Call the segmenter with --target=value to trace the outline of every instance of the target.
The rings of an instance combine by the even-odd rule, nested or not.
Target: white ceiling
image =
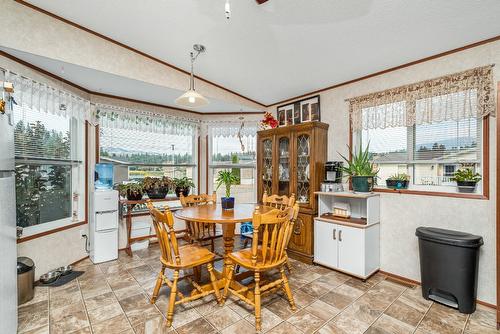
[[[224,0],[71,0],[30,0],[28,2],[186,70],[189,64],[188,53],[195,42],[207,46],[207,53],[199,57],[195,69],[198,75],[265,104],[269,104],[304,93],[349,80],[495,36],[500,33],[500,0],[271,0],[260,6],[253,0],[230,0],[233,18],[226,20],[224,14]]]
[[[179,96],[185,92],[183,91],[156,85],[88,68],[16,50],[10,48],[0,47],[0,50],[4,51],[14,56],[71,82],[94,92],[129,98],[169,106],[175,106],[173,102]],[[230,103],[210,98],[210,103],[206,106],[192,110],[203,113],[246,112],[255,112],[260,110],[250,108],[246,106]]]

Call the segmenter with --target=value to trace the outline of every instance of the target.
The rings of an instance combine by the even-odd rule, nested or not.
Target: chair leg
[[[233,277],[234,265],[232,264],[230,264],[228,270],[228,276],[225,283],[222,299],[222,301],[221,305],[224,305],[225,301],[227,298],[229,294],[229,288]]]
[[[201,280],[201,266],[197,266],[199,267],[193,267],[193,277],[195,282],[200,282]]]
[[[211,283],[214,290],[214,294],[215,294],[218,304],[221,304],[222,300],[220,294],[219,288],[218,286],[216,277],[214,271],[213,264],[208,262],[207,267],[209,274]]]
[[[163,282],[163,277],[165,269],[165,266],[162,265],[162,268],[159,274],[158,275],[158,279],[157,277],[155,288],[154,288],[151,300],[151,304],[153,304],[155,303],[159,293],[159,291]]]
[[[177,284],[179,277],[179,270],[175,270],[173,276],[173,280],[171,289],[170,294],[168,307],[167,316],[167,327],[170,327],[172,324],[174,312],[175,302],[176,297],[177,293]]]
[[[289,274],[293,273],[292,272],[292,270],[288,256],[287,259],[285,263]]]
[[[286,294],[290,304],[291,309],[294,311],[296,310],[295,302],[294,301],[289,284],[288,280],[285,274],[285,271],[284,266],[281,266],[280,270],[282,281],[283,279],[283,288]]]
[[[255,301],[254,299],[255,307],[255,327],[257,332],[261,332],[261,305],[260,284],[260,274],[259,272],[255,272],[254,276],[255,284],[254,293]]]

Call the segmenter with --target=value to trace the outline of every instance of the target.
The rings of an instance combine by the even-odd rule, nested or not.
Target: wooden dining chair
[[[151,300],[152,305],[156,302],[160,288],[164,284],[170,288],[170,293],[167,314],[167,326],[170,327],[173,320],[175,305],[192,301],[214,293],[218,302],[222,302],[213,266],[215,255],[206,248],[191,244],[179,246],[175,232],[173,215],[167,206],[163,212],[153,206],[152,202],[148,200],[147,205],[149,210],[157,236],[161,251],[161,255],[160,259],[162,266],[158,276]],[[190,275],[179,277],[181,270],[196,269],[201,270],[201,266],[206,264],[212,286],[211,290],[205,290],[196,282],[192,280]],[[187,297],[177,290],[178,280],[187,279],[194,287],[192,293]],[[170,281],[165,274],[165,269],[170,269],[174,271],[173,276],[173,281]]]
[[[293,192],[290,197],[283,195],[273,195],[269,196],[265,190],[263,195],[262,202],[263,205],[273,207],[282,210],[291,207],[295,204],[295,195]],[[244,239],[243,244],[243,248],[247,248],[250,241],[253,237],[253,232],[243,233],[241,235]],[[291,272],[291,267],[289,263],[288,258],[286,264],[286,265],[289,272]],[[240,267],[238,265],[235,271],[239,272]],[[262,237],[260,235],[258,239],[262,241]]]
[[[206,246],[205,242],[208,241],[210,242],[211,250],[213,253],[215,250],[215,244],[214,240],[223,236],[221,233],[217,234],[216,228],[216,224],[208,223],[195,222],[191,222],[187,221],[186,226],[188,235],[188,239],[191,243],[196,242],[201,245]],[[189,207],[201,205],[216,204],[216,192],[213,192],[212,195],[205,194],[184,196],[181,193],[180,200],[183,207]]]
[[[228,254],[229,273],[226,282],[222,298],[222,305],[224,303],[230,292],[255,308],[255,326],[258,333],[261,329],[261,296],[274,292],[281,287],[284,291],[293,311],[296,307],[284,268],[287,260],[286,251],[299,210],[298,203],[292,208],[288,208],[284,210],[275,209],[261,215],[258,207],[254,213],[252,222],[254,226],[252,243],[252,247]],[[254,281],[253,286],[249,285],[237,290],[235,290],[230,287],[233,276],[234,268],[235,264],[239,265],[254,273]],[[276,268],[279,269],[281,276],[276,280],[261,285],[261,274]],[[262,242],[259,246],[258,233],[262,229]]]

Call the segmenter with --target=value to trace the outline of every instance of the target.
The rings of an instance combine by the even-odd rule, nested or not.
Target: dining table
[[[216,271],[219,287],[223,287],[228,276],[229,266],[229,259],[228,255],[233,251],[234,247],[235,228],[237,223],[251,222],[255,212],[260,213],[266,213],[276,208],[254,204],[235,204],[233,209],[223,209],[221,204],[210,204],[183,208],[175,212],[175,217],[182,220],[186,221],[206,223],[220,224],[222,228],[224,247],[224,264],[222,272]],[[233,280],[232,284],[236,287],[241,287],[238,282],[250,276],[251,272],[246,271],[233,276]],[[210,290],[210,284],[206,287]]]

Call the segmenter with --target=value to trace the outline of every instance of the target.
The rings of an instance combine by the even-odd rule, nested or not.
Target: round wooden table
[[[223,210],[220,204],[214,204],[212,205],[203,205],[184,208],[175,212],[175,217],[187,221],[222,224],[222,226],[224,245],[224,270],[221,278],[223,279],[227,276],[228,262],[228,256],[233,250],[234,246],[235,224],[238,223],[251,222],[254,214],[257,208],[259,213],[265,213],[275,208],[264,206],[260,206],[256,204],[235,204],[234,209],[232,210]]]

